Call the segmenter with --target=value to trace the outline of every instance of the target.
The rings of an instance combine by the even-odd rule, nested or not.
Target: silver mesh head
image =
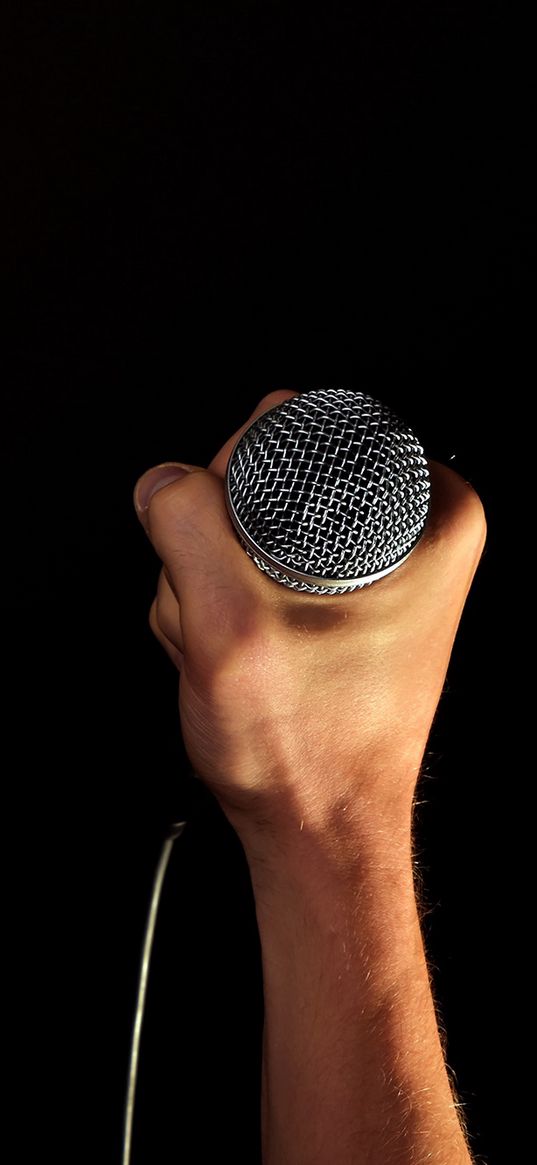
[[[289,399],[257,418],[241,436],[230,457],[226,479],[226,501],[229,513],[244,548],[259,568],[277,581],[293,589],[319,594],[342,594],[364,586],[391,572],[407,558],[423,532],[429,505],[429,475],[423,449],[407,425],[381,403],[365,394],[342,388],[329,388],[309,391]]]

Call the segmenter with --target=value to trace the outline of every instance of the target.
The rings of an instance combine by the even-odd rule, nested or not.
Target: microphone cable
[[[150,899],[143,940],[129,1059],[123,1125],[123,1136],[121,1165],[130,1165],[132,1153],[132,1141],[140,1047],[152,950],[163,884],[175,841],[182,835],[187,825],[191,823],[206,803],[209,792],[201,783],[196,774],[191,770],[189,775],[197,782],[190,785],[191,801],[190,810],[183,820],[171,823],[166,831],[153,879]]]

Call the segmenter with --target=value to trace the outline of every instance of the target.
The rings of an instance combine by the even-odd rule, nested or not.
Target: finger
[[[182,632],[180,607],[176,595],[172,589],[166,575],[166,570],[164,566],[160,572],[155,600],[155,610],[158,623],[160,629],[167,639],[179,652],[184,653],[184,645]]]
[[[133,501],[137,516],[149,537],[148,514],[149,504],[153,495],[157,492],[175,483],[188,474],[198,472],[205,472],[200,467],[178,462],[165,462],[152,467],[141,475],[135,485],[133,492]]]
[[[249,420],[226,443],[211,463],[209,470],[181,463],[166,463],[147,471],[136,483],[134,497],[136,510],[168,574],[168,581],[181,607],[187,602],[195,625],[206,617],[209,609],[215,634],[220,631],[221,613],[224,608],[223,597],[230,588],[243,595],[267,585],[240,545],[231,524],[225,503],[223,480],[230,453],[238,437],[255,418],[296,394],[289,390],[280,390],[269,394],[260,401]],[[234,611],[240,621],[241,605],[237,604]],[[171,641],[175,643],[175,635],[168,635]],[[204,629],[207,637],[209,629],[206,625]],[[204,601],[200,604],[201,593]]]
[[[166,636],[162,630],[159,623],[157,613],[157,599],[155,598],[152,603],[149,614],[149,625],[154,635],[174,664],[176,668],[180,671],[183,664],[183,655]]]
[[[193,642],[204,641],[209,649],[220,641],[222,635],[231,634],[235,639],[244,629],[248,609],[253,610],[250,600],[259,598],[267,587],[267,581],[243,549],[236,535],[227,511],[222,477],[202,470],[190,474],[158,491],[151,498],[147,513],[147,530],[156,552],[169,573],[179,604],[171,609],[167,601],[163,606],[164,631],[181,650],[175,638],[179,633],[180,620],[192,635]],[[162,581],[160,587],[166,595],[166,589]],[[188,653],[188,643],[184,642],[184,649]],[[173,592],[166,579],[166,586]]]
[[[486,536],[486,521],[481,501],[471,484],[450,468],[436,461],[428,460],[431,483],[431,504],[423,537],[408,561],[418,564],[420,556],[443,547],[449,552],[468,553],[474,547],[479,558],[483,548]]]
[[[359,592],[360,600],[356,607],[362,617],[370,610],[374,615],[378,608],[402,601],[410,606],[418,596],[421,603],[426,604],[430,592],[442,589],[457,602],[463,603],[480,560],[486,537],[486,524],[482,503],[470,484],[451,469],[433,460],[428,461],[431,483],[431,496],[430,509],[423,534],[409,557],[396,569],[374,585]]]

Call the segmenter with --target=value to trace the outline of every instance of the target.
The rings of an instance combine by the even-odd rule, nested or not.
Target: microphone
[[[408,425],[382,403],[368,395],[345,388],[322,388],[307,391],[287,400],[255,419],[238,440],[229,459],[225,483],[226,507],[242,546],[258,567],[276,581],[295,590],[322,595],[348,593],[383,578],[403,563],[417,545],[425,526],[430,502],[430,479],[423,448]]]

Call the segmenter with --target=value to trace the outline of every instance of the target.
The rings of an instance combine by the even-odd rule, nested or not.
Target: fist
[[[133,503],[163,567],[149,617],[152,630],[179,671],[179,712],[184,744],[196,774],[209,786],[240,835],[260,826],[284,833],[304,826],[325,831],[341,818],[390,822],[396,813],[410,816],[415,785],[433,716],[440,696],[458,623],[484,545],[486,528],[482,505],[472,488],[459,475],[436,463],[430,462],[432,501],[426,532],[407,561],[384,579],[350,594],[331,596],[292,591],[260,571],[239,544],[224,504],[224,476],[234,443],[254,418],[295,394],[281,390],[265,397],[243,427],[228,440],[207,468],[170,462],[147,471],[136,484]]]

